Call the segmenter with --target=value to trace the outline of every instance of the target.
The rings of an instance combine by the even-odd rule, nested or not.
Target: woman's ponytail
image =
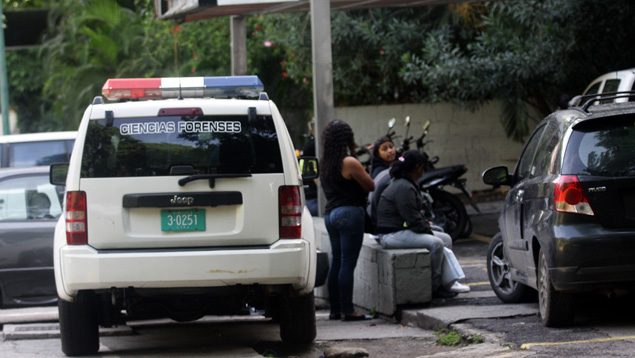
[[[428,161],[427,156],[423,153],[416,150],[410,150],[405,152],[393,162],[390,172],[391,177],[398,179],[407,177],[418,165],[422,165],[426,166]]]

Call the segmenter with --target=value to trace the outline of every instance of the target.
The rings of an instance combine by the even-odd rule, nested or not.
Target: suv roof
[[[77,131],[62,131],[58,132],[45,132],[37,133],[15,134],[0,136],[0,143],[10,143],[33,142],[39,141],[60,140],[70,140],[75,139],[77,135]]]

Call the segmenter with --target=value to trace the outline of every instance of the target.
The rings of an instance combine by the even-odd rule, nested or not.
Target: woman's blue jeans
[[[340,313],[349,314],[354,312],[354,308],[352,300],[355,267],[362,247],[364,232],[364,223],[365,217],[363,208],[354,206],[343,206],[331,210],[324,218],[331,245],[332,255],[332,259],[329,271],[327,283],[329,294],[330,309],[332,313]]]

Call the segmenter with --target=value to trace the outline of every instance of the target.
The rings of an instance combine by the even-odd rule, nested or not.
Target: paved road
[[[409,326],[377,319],[366,322],[351,322],[345,323],[327,320],[327,311],[318,312],[318,336],[315,344],[305,350],[281,345],[276,325],[259,316],[209,318],[193,323],[184,324],[164,320],[140,322],[116,330],[103,330],[99,356],[120,357],[261,357],[265,356],[310,358],[319,357],[330,347],[356,347],[366,349],[372,357],[527,357],[633,357],[635,350],[635,307],[628,298],[610,301],[587,296],[579,304],[580,313],[574,327],[559,329],[546,328],[540,322],[536,302],[519,305],[504,305],[496,298],[488,283],[485,260],[489,240],[496,232],[496,217],[501,203],[489,203],[481,206],[483,214],[472,213],[474,233],[470,238],[455,242],[454,250],[466,274],[464,282],[471,286],[471,292],[448,300],[435,300],[427,307],[409,308],[402,311],[403,322]],[[0,311],[0,325],[3,325],[4,337],[0,344],[0,358],[64,357],[60,347],[56,307]],[[485,338],[485,343],[462,347],[446,347],[435,344],[438,336],[433,333],[441,328],[456,330],[466,337],[479,335]]]
[[[632,296],[609,300],[600,296],[591,294],[580,297],[576,304],[577,314],[574,326],[560,329],[544,327],[540,320],[537,301],[523,304],[503,304],[495,295],[489,285],[486,268],[486,254],[489,241],[497,231],[497,217],[502,203],[498,202],[480,206],[483,211],[481,215],[471,212],[475,233],[470,239],[457,241],[454,246],[455,253],[463,267],[466,277],[463,281],[471,286],[471,292],[448,300],[434,300],[430,306],[422,309],[408,309],[403,312],[404,321],[423,328],[434,330],[444,328],[456,329],[466,335],[477,333],[484,335],[491,341],[510,346],[514,351],[514,356],[559,357],[635,357],[635,307]],[[471,347],[474,351],[469,356],[491,356],[486,352],[478,353],[478,347]],[[468,354],[467,347],[452,353],[461,355]]]

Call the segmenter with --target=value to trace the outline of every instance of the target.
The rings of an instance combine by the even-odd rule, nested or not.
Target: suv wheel
[[[293,345],[297,344],[306,345],[312,343],[316,336],[316,321],[314,299],[314,292],[301,296],[294,295],[293,290],[289,290],[284,293],[279,307],[280,329],[280,336],[284,343]]]
[[[505,255],[502,234],[497,232],[490,243],[487,254],[487,267],[488,277],[492,288],[499,299],[506,303],[516,303],[526,301],[533,294],[533,290],[527,286],[512,280],[511,277],[509,262]]]
[[[98,319],[95,307],[95,296],[93,292],[85,291],[80,291],[74,302],[68,302],[62,299],[58,299],[59,320],[61,336],[62,350],[67,356],[76,356],[93,354],[98,352],[99,348],[99,340]]]
[[[574,309],[571,294],[556,291],[551,283],[548,265],[543,251],[540,250],[538,273],[538,289],[540,314],[544,325],[550,327],[560,327],[567,326],[573,323],[574,315]]]

